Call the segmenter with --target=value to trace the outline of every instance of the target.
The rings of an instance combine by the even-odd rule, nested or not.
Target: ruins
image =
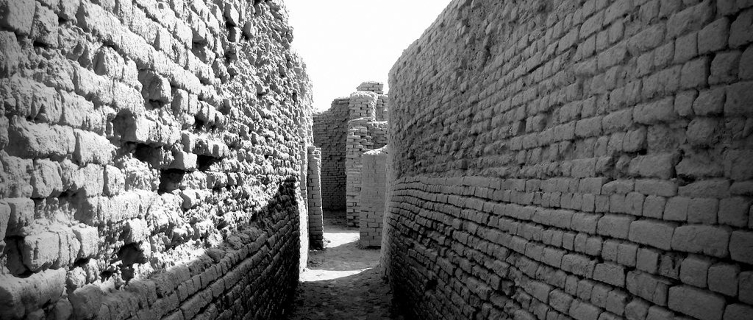
[[[381,268],[363,276],[374,285],[384,276],[405,319],[628,320],[692,319],[705,320],[745,320],[753,313],[753,2],[742,0],[454,0],[418,40],[407,48],[389,73],[389,97],[380,82],[363,82],[350,96],[335,99],[327,112],[313,112],[311,86],[303,61],[290,49],[293,37],[283,0],[0,0],[0,319],[280,319],[292,300],[310,250],[326,249],[325,219],[341,213],[347,227],[360,232],[360,247],[381,247]]]

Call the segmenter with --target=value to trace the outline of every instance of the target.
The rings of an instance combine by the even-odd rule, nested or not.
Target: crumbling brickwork
[[[646,0],[614,1],[487,1],[455,0],[395,64],[390,75],[390,131],[394,170],[388,216],[388,272],[397,300],[415,319],[656,319],[689,318],[712,320],[749,318],[753,311],[753,222],[751,204],[753,193],[753,31],[753,1],[668,1]]]
[[[380,247],[382,240],[382,233],[383,217],[385,209],[385,195],[387,183],[387,171],[386,167],[388,156],[388,146],[365,152],[362,156],[362,163],[361,178],[362,184],[360,194],[360,216],[359,224],[360,236],[359,240],[362,247]]]
[[[306,217],[305,180],[307,146],[313,144],[309,84],[302,62],[289,49],[292,36],[281,1],[31,0],[0,0],[0,249],[0,319],[137,318],[142,319],[243,318],[272,318],[291,296],[298,279],[300,252],[300,223]]]
[[[370,117],[358,118],[349,122],[347,142],[346,173],[347,177],[346,190],[346,213],[347,221],[350,226],[359,226],[360,215],[361,213],[362,172],[363,166],[362,161],[362,157],[364,153],[370,150],[379,149],[387,144],[387,122],[383,121],[375,121],[373,115]],[[376,101],[376,96],[372,94],[368,95],[362,95],[359,99],[368,99],[370,108],[373,112]]]

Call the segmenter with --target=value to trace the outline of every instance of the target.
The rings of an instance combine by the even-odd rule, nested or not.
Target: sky
[[[285,5],[289,12],[289,23],[294,29],[293,49],[303,58],[313,85],[314,108],[318,111],[327,110],[335,98],[349,96],[363,81],[378,81],[384,83],[386,92],[389,71],[405,49],[423,34],[424,30],[430,26],[451,0],[329,0],[324,1],[302,0],[286,0]]]

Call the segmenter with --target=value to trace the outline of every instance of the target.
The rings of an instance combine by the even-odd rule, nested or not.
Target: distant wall
[[[386,167],[388,156],[387,146],[377,149],[365,152],[362,156],[362,163],[361,178],[362,182],[360,200],[360,210],[359,225],[360,235],[359,242],[364,247],[380,247],[382,240],[382,225],[385,208],[385,195],[387,183],[387,172]]]
[[[390,75],[390,144],[394,170],[389,217],[389,275],[396,299],[414,319],[656,319],[691,318],[712,320],[749,318],[753,308],[753,225],[751,216],[753,139],[753,62],[752,3],[744,1],[485,1],[455,0],[395,64]]]
[[[79,1],[0,0],[0,223],[0,319],[137,318],[146,319],[239,318],[270,318],[278,316],[282,305],[291,298],[307,248],[301,248],[306,229],[305,175],[306,147],[312,144],[310,86],[302,61],[289,50],[292,34],[287,24],[287,14],[280,1],[155,1],[151,0]]]
[[[346,190],[347,201],[346,206],[347,211],[346,213],[347,221],[350,226],[359,226],[360,216],[362,208],[361,206],[362,184],[362,169],[363,171],[362,157],[365,152],[383,147],[387,144],[387,123],[375,121],[373,116],[355,119],[348,122],[348,130],[346,168],[347,179]],[[376,96],[372,94],[368,96],[362,96],[361,98],[370,99],[372,111],[376,101]]]
[[[345,160],[346,152],[345,148],[347,131],[347,122],[349,119],[349,99],[344,98],[333,101],[330,109],[324,112],[315,114],[313,118],[314,144],[321,149],[322,155],[321,181],[322,189],[322,205],[324,210],[332,210],[334,211],[345,210],[346,202],[345,190],[346,188],[346,181]]]

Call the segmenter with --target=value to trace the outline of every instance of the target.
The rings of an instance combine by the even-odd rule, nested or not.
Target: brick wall
[[[359,226],[361,210],[362,181],[362,169],[363,171],[362,157],[364,153],[370,150],[378,149],[386,145],[388,140],[387,131],[387,122],[381,121],[375,121],[374,117],[365,117],[352,120],[348,122],[348,135],[346,147],[347,148],[346,169],[347,180],[346,185],[346,216],[348,225],[353,226]],[[376,102],[376,98],[373,94],[371,97],[375,99],[371,102]]]
[[[330,109],[321,113],[314,114],[313,119],[314,144],[321,149],[322,157],[321,179],[322,193],[322,205],[324,210],[345,210],[346,202],[346,198],[345,194],[346,184],[345,157],[346,153],[345,149],[347,130],[347,122],[349,118],[349,99],[345,98],[341,98],[333,101]]]
[[[312,146],[308,148],[308,177],[307,181],[308,211],[309,219],[308,223],[310,244],[313,249],[324,249],[323,228],[323,217],[321,189],[321,150]]]
[[[387,185],[387,173],[386,166],[388,155],[387,146],[377,149],[365,152],[362,156],[362,161],[361,180],[362,184],[360,194],[360,212],[359,225],[360,235],[359,242],[364,247],[380,247],[382,240],[382,224],[385,207],[385,193]]]
[[[281,305],[290,299],[297,281],[300,261],[305,261],[305,247],[301,251],[300,225],[307,215],[302,172],[306,173],[306,146],[313,143],[309,85],[302,61],[288,50],[293,36],[287,24],[287,14],[280,1],[240,1],[66,0],[60,1],[0,0],[0,96],[2,103],[0,129],[0,319],[135,318],[147,319],[236,318],[270,318],[279,313]]]
[[[388,272],[396,298],[414,319],[521,319],[745,319],[753,312],[753,220],[751,216],[753,137],[753,60],[752,3],[744,1],[523,1],[513,2],[456,0],[395,64],[390,75],[390,132],[395,180],[391,184],[387,232]]]

